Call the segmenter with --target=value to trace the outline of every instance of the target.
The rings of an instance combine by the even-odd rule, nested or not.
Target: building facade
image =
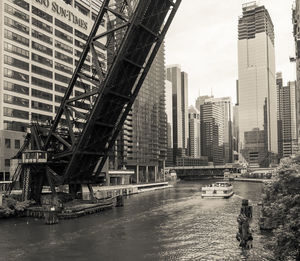
[[[264,6],[259,6],[254,2],[243,5],[243,15],[239,18],[238,31],[238,94],[239,126],[239,147],[243,157],[252,167],[267,166],[274,160],[275,156],[278,152],[277,135],[277,98],[275,78],[275,62],[274,39],[274,30],[272,21],[267,10]]]
[[[224,148],[224,122],[222,118],[222,107],[218,103],[210,102],[206,102],[200,106],[201,132],[201,156],[207,156],[209,162],[213,162],[216,165],[225,165]]]
[[[173,110],[172,109],[173,117],[173,161],[176,165],[176,157],[184,157],[187,153],[188,128],[188,85],[187,74],[181,71],[181,67],[178,65],[169,65],[166,70],[167,78],[172,84]]]
[[[296,105],[297,109],[296,113],[297,123],[297,134],[299,138],[300,132],[300,0],[295,0],[295,3],[294,3],[292,15],[293,19],[293,32],[295,43],[295,51],[296,71]]]
[[[233,144],[232,113],[232,102],[230,97],[223,97],[221,98],[211,98],[205,99],[204,103],[201,107],[201,130],[202,140],[206,143],[205,147],[212,142],[212,145],[208,145],[208,147],[213,148],[213,152],[209,152],[211,154],[215,153],[215,160],[213,160],[215,164],[224,163],[233,163]],[[202,153],[205,153],[205,149],[202,149]],[[206,154],[202,154],[202,155],[210,156]],[[223,160],[221,159],[223,156]]]
[[[283,86],[283,81],[281,73],[277,73],[276,84],[277,82],[277,96],[278,102],[277,100],[278,107],[277,111],[278,115],[278,154],[279,158],[286,157],[295,154],[298,150],[298,137],[297,133],[296,110],[296,82],[288,82],[287,86]]]
[[[196,100],[196,104],[195,102],[196,108],[200,113],[200,106],[204,104],[205,100],[210,98],[214,98],[213,96],[205,95],[203,96],[199,96]]]
[[[22,145],[26,129],[31,121],[43,123],[52,120],[59,107],[73,72],[75,68],[101,5],[99,1],[89,1],[73,0],[69,1],[39,0],[3,0],[0,4],[0,82],[0,180],[9,179],[10,159]],[[78,85],[73,96],[84,92],[83,87]],[[104,47],[100,55],[104,62],[107,55]],[[104,21],[98,32],[104,31],[105,22]],[[87,64],[85,70],[92,71],[91,65]],[[88,88],[88,82],[82,82]]]
[[[136,171],[131,181],[135,183],[159,181],[163,179],[162,173],[167,155],[168,131],[166,107],[165,72],[165,48],[163,43],[158,52],[146,77],[137,97],[117,139],[114,149],[110,158],[110,169],[128,169]]]
[[[167,153],[166,166],[172,166],[174,165],[173,158],[173,111],[172,113],[173,107],[172,88],[172,84],[170,81],[166,80],[165,82],[166,98],[166,104],[167,124]]]
[[[201,155],[201,141],[200,122],[200,113],[194,106],[190,106],[189,109],[189,131],[188,148],[189,156],[193,158],[199,158]]]

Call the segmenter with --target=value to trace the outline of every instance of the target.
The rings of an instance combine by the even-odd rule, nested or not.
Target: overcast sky
[[[194,105],[199,93],[202,95],[210,94],[212,89],[215,97],[232,96],[234,104],[236,100],[236,90],[235,83],[238,75],[237,58],[238,17],[242,14],[242,4],[245,0],[182,0],[181,4],[166,37],[166,64],[180,64],[182,70],[188,73],[189,85],[189,104]],[[295,79],[295,64],[289,62],[289,56],[294,56],[294,47],[292,19],[292,8],[294,0],[261,0],[259,3],[265,5],[269,12],[275,28],[275,43],[276,71],[281,71],[283,74],[284,83]]]

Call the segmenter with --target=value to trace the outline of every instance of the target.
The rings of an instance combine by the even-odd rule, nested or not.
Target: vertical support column
[[[92,200],[94,200],[95,199],[94,194],[93,188],[91,184],[87,184],[89,191],[91,199]]]
[[[110,181],[109,168],[109,160],[108,158],[105,162],[104,166],[103,167],[102,171],[105,172],[105,179],[106,179],[105,183],[108,187],[110,185]]]
[[[163,180],[165,183],[166,178],[165,180],[165,160],[163,160]]]
[[[154,167],[154,178],[155,180],[153,181],[157,182],[158,180],[157,176],[158,172],[158,167],[156,164]]]
[[[107,169],[105,173],[106,178],[106,182],[105,182],[108,187],[110,184],[110,177],[109,172]]]
[[[51,189],[52,195],[52,205],[56,205],[58,202],[58,201],[55,185],[52,180],[51,177],[50,171],[49,167],[46,167],[46,175],[49,185]]]
[[[30,177],[30,169],[29,167],[25,167],[24,172],[23,180],[22,197],[22,201],[28,200],[29,198],[29,191],[30,187],[29,189]]]
[[[149,168],[147,164],[146,166],[145,169],[146,167],[145,171],[146,173],[145,172],[146,176],[146,183],[150,182],[149,181]]]
[[[136,183],[139,184],[139,165],[137,165],[136,168]]]

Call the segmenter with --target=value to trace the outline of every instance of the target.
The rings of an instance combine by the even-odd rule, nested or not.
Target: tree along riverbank
[[[269,243],[274,253],[275,259],[280,261],[291,260],[300,260],[300,156],[282,159],[280,165],[277,170],[273,181],[265,182],[264,191],[261,225],[261,229],[272,229],[275,238]]]
[[[11,196],[7,197],[4,197],[2,206],[0,206],[0,218],[16,217],[23,216],[24,216],[25,212],[26,209],[31,205],[35,203],[35,202],[30,200],[24,201],[23,202],[19,201],[13,197]]]

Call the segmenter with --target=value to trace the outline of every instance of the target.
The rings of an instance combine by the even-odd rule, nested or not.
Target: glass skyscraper
[[[264,6],[259,6],[254,2],[243,5],[243,15],[239,18],[238,29],[238,93],[239,127],[239,145],[242,156],[252,167],[267,166],[278,152],[277,135],[277,104],[275,76],[274,30],[272,21],[268,12]]]
[[[167,124],[165,84],[165,48],[163,43],[156,56],[141,88],[138,95],[117,139],[114,149],[110,158],[110,169],[129,169],[135,171],[135,175],[131,182],[141,183],[139,182],[150,182],[162,180],[162,170],[164,166],[167,154]]]
[[[172,93],[173,99],[172,103],[173,109],[172,111],[173,115],[173,137],[174,159],[174,165],[176,161],[176,157],[180,157],[188,155],[187,154],[188,136],[188,101],[188,77],[187,73],[181,71],[180,65],[168,65],[167,68],[167,80],[172,83]]]
[[[283,86],[283,81],[281,73],[277,73],[276,81],[277,85],[278,113],[278,152],[279,158],[286,157],[296,153],[298,150],[298,137],[297,133],[296,110],[296,82],[288,82],[287,86]]]

